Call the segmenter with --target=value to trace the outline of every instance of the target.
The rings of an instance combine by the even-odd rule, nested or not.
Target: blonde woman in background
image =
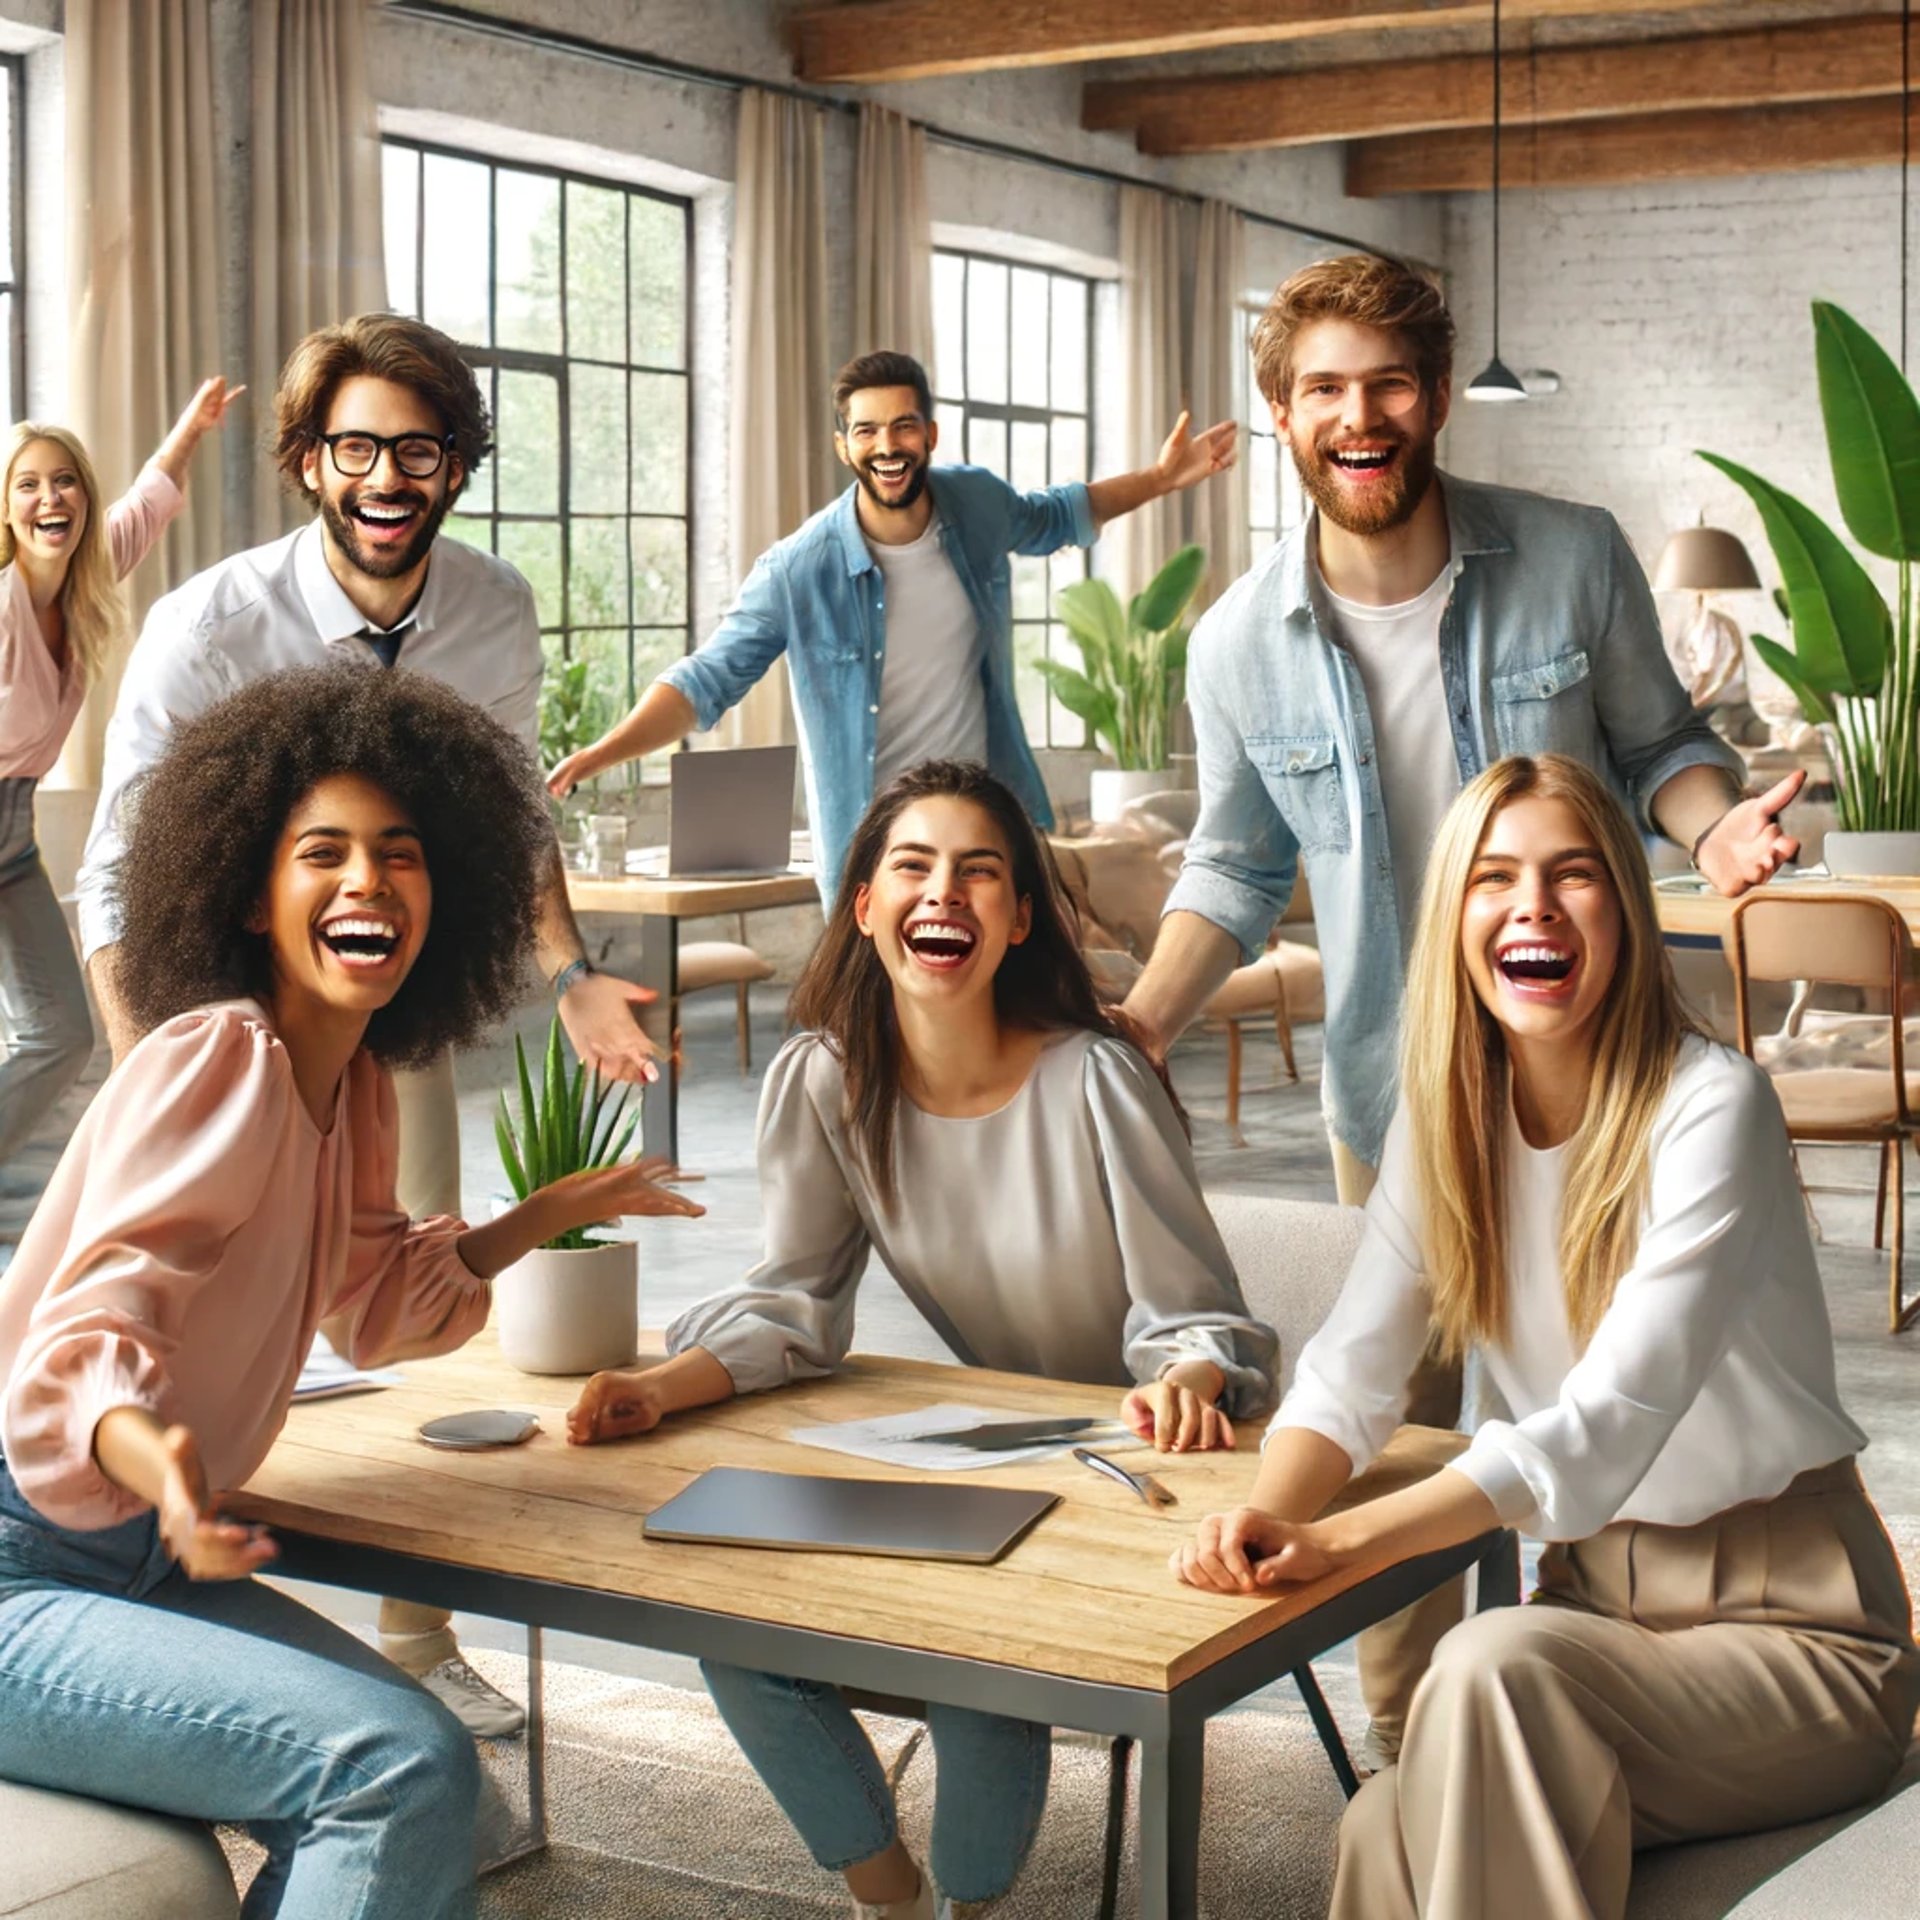
[[[67,429],[26,421],[14,426],[7,442],[0,544],[0,1017],[7,1043],[0,1057],[0,1166],[5,1164],[85,1066],[93,1043],[87,998],[65,922],[34,841],[34,794],[40,778],[54,765],[90,684],[127,628],[121,584],[179,510],[193,450],[242,391],[218,377],[206,380],[124,496],[101,511],[101,491],[81,442]]]
[[[1430,866],[1409,979],[1401,1096],[1354,1269],[1271,1427],[1249,1506],[1207,1519],[1172,1564],[1188,1584],[1225,1593],[1261,1592],[1352,1566],[1380,1567],[1508,1525],[1548,1542],[1530,1603],[1480,1614],[1448,1631],[1414,1692],[1399,1760],[1365,1785],[1341,1824],[1334,1920],[1624,1914],[1635,1847],[1787,1824],[1858,1804],[1887,1785],[1912,1737],[1920,1674],[1901,1569],[1854,1465],[1865,1437],[1839,1404],[1827,1310],[1777,1099],[1760,1069],[1696,1030],[1675,993],[1641,851],[1624,812],[1597,777],[1567,757],[1501,760],[1467,787],[1445,817]],[[1402,1419],[1408,1372],[1434,1328],[1453,1357],[1476,1348],[1511,1417],[1485,1420],[1451,1463],[1417,1486],[1318,1518]]]

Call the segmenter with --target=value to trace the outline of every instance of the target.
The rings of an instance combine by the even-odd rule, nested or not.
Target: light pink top
[[[0,570],[0,778],[41,778],[56,761],[87,689],[84,676],[78,671],[70,635],[63,664],[56,666],[42,634],[26,581],[16,563]],[[106,510],[107,540],[117,577],[123,578],[137,565],[182,506],[183,493],[161,469],[149,461],[125,495]]]
[[[105,1477],[92,1458],[93,1429],[109,1409],[133,1405],[194,1430],[213,1489],[242,1486],[278,1436],[317,1323],[338,1312],[349,1315],[351,1357],[360,1365],[456,1349],[485,1324],[491,1291],[457,1256],[462,1223],[442,1216],[416,1224],[396,1204],[397,1111],[389,1074],[364,1050],[351,1060],[328,1131],[317,1128],[297,1093],[290,1059],[261,1006],[245,999],[184,1013],[152,1031],[109,1078],[82,1119],[0,1285],[0,1443],[17,1486],[47,1519],[68,1529],[100,1529],[140,1514],[144,1503]]]

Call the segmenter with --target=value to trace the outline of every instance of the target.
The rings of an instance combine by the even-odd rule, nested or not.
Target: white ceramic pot
[[[1095,824],[1111,824],[1119,820],[1127,804],[1145,795],[1168,790],[1176,785],[1176,776],[1169,768],[1147,771],[1100,768],[1091,772],[1090,815]]]
[[[1824,858],[1830,874],[1857,878],[1920,878],[1920,832],[1851,832],[1831,830],[1824,837]]]
[[[538,1248],[500,1274],[493,1283],[501,1354],[520,1370],[537,1374],[583,1374],[631,1363],[638,1349],[637,1247],[629,1242],[606,1242],[578,1250]]]

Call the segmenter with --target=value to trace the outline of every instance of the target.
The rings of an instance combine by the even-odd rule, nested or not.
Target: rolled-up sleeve
[[[1006,545],[1009,551],[1028,556],[1045,556],[1071,545],[1089,548],[1099,536],[1088,487],[1079,481],[1024,493],[1008,488],[1009,527]]]
[[[9,1470],[31,1504],[55,1524],[85,1531],[115,1525],[145,1510],[143,1501],[105,1476],[93,1458],[93,1435],[101,1418],[116,1407],[142,1407],[163,1421],[171,1418],[171,1366],[192,1301],[212,1277],[232,1236],[257,1210],[294,1095],[291,1077],[271,1059],[272,1038],[256,1023],[196,1014],[180,1017],[150,1034],[103,1086],[91,1115],[87,1176],[75,1216],[78,1224],[33,1310],[5,1387],[0,1436]]]
[[[793,611],[780,550],[775,548],[760,556],[715,631],[697,651],[674,662],[657,678],[683,695],[694,708],[700,730],[709,730],[758,683],[789,645]]]
[[[1232,1263],[1202,1194],[1189,1145],[1164,1088],[1139,1052],[1121,1042],[1100,1039],[1087,1052],[1084,1085],[1099,1145],[1102,1175],[1131,1301],[1124,1328],[1124,1358],[1136,1381],[1152,1381],[1176,1364],[1197,1359],[1214,1363],[1225,1376],[1224,1408],[1236,1418],[1256,1417],[1273,1404],[1279,1342],[1271,1327],[1249,1315]]]
[[[1298,1356],[1292,1385],[1270,1425],[1269,1434],[1288,1427],[1313,1430],[1345,1452],[1357,1475],[1378,1456],[1404,1417],[1409,1376],[1424,1349],[1430,1326],[1429,1295],[1416,1223],[1419,1213],[1409,1125],[1402,1113],[1388,1127],[1378,1182],[1368,1201],[1361,1244],[1332,1311]]]
[[[1624,778],[1642,822],[1659,832],[1651,810],[1654,797],[1672,776],[1693,765],[1718,766],[1743,784],[1746,770],[1738,754],[1712,730],[1704,714],[1693,707],[1667,656],[1649,583],[1617,523],[1608,517],[1609,590],[1607,629],[1595,651],[1594,690],[1596,709],[1611,757]]]
[[[399,1205],[395,1191],[400,1125],[390,1074],[364,1051],[352,1060],[349,1094],[353,1163],[349,1252],[342,1283],[325,1314],[344,1317],[346,1350],[355,1365],[367,1367],[454,1351],[481,1330],[488,1316],[492,1287],[466,1266],[456,1247],[466,1223],[447,1215],[415,1222]]]
[[[765,1254],[740,1287],[699,1302],[669,1328],[666,1342],[672,1354],[701,1346],[724,1365],[738,1392],[759,1391],[830,1373],[843,1361],[852,1341],[857,1286],[869,1256],[870,1237],[853,1201],[820,1108],[821,1096],[835,1092],[841,1084],[817,1037],[803,1033],[787,1043],[768,1070],[757,1122],[757,1151]]]
[[[1298,844],[1252,762],[1233,705],[1226,652],[1231,637],[1210,612],[1194,633],[1188,681],[1188,701],[1195,732],[1200,804],[1195,827],[1184,852],[1181,870],[1162,912],[1189,911],[1209,920],[1237,940],[1244,963],[1257,958],[1293,891],[1298,865]]]

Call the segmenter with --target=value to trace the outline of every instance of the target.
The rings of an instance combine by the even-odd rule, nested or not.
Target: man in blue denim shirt
[[[1435,285],[1399,264],[1358,255],[1309,267],[1279,289],[1253,341],[1258,378],[1316,510],[1220,599],[1194,632],[1188,675],[1203,804],[1149,965],[1127,1001],[1152,1038],[1170,1044],[1236,965],[1259,954],[1303,863],[1310,879],[1327,988],[1323,1097],[1343,1202],[1364,1200],[1397,1097],[1397,1026],[1412,907],[1432,828],[1460,786],[1504,753],[1563,751],[1607,773],[1646,824],[1693,850],[1698,869],[1729,896],[1764,879],[1799,849],[1774,820],[1801,783],[1797,774],[1758,800],[1742,800],[1740,760],[1693,710],[1666,658],[1646,578],[1606,512],[1438,475],[1433,445],[1449,408],[1453,325]]]
[[[789,660],[817,872],[830,905],[846,847],[873,793],[897,772],[928,758],[981,760],[1015,792],[1037,824],[1052,825],[1051,810],[1016,701],[1009,554],[1045,556],[1068,544],[1091,545],[1103,523],[1226,469],[1233,462],[1236,427],[1228,421],[1192,437],[1184,414],[1152,467],[1104,480],[1020,493],[985,468],[929,465],[938,437],[927,376],[916,359],[884,351],[849,362],[834,382],[835,453],[856,477],[841,498],[761,556],[712,638],[659,676],[624,721],[555,768],[548,785],[562,795],[581,779],[717,723],[785,653]]]

